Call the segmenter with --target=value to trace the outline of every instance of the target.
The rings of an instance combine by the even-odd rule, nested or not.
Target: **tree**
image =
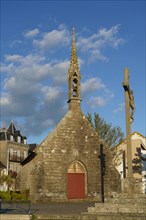
[[[91,124],[95,129],[96,131],[99,135],[109,147],[113,147],[118,144],[122,141],[124,137],[124,133],[122,132],[120,127],[119,126],[115,127],[112,128],[112,124],[107,123],[104,119],[100,118],[99,114],[98,113],[94,113],[94,119],[92,118],[92,114],[88,113],[87,116],[87,118]]]
[[[9,175],[1,174],[0,177],[0,185],[4,185],[2,184],[6,183],[8,187],[8,191],[13,184],[14,182],[14,179]]]

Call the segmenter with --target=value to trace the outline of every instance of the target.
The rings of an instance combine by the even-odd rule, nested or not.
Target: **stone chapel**
[[[54,129],[42,142],[33,153],[28,156],[22,163],[22,168],[20,174],[20,190],[22,191],[26,189],[30,191],[30,198],[34,201],[61,200],[76,199],[83,199],[94,198],[96,195],[101,193],[101,175],[100,160],[98,157],[100,153],[100,145],[102,141],[81,110],[81,95],[80,80],[81,76],[78,61],[76,45],[75,32],[73,29],[72,39],[72,43],[70,65],[68,71],[68,110],[66,114]],[[112,162],[113,157],[109,147],[103,144],[104,148],[106,168],[104,179],[105,183],[105,194],[109,194],[113,192],[121,192],[121,186],[120,177]]]

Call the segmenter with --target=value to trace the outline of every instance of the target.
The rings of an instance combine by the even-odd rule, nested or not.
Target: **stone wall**
[[[45,201],[50,199],[53,200],[59,199],[63,200],[67,199],[67,174],[68,168],[70,164],[76,161],[80,162],[84,167],[86,171],[86,197],[93,197],[97,194],[100,194],[101,189],[101,185],[100,160],[97,158],[100,153],[100,139],[94,129],[83,114],[81,110],[76,111],[78,112],[69,111],[57,126],[46,138],[41,144],[35,153],[37,154],[33,160],[25,164],[22,169],[21,188],[28,187],[30,188],[30,195],[33,200],[41,200]],[[120,179],[118,173],[114,167],[112,163],[112,155],[108,147],[105,147],[104,150],[106,154],[106,164],[105,187],[105,193],[107,194],[113,191],[120,191]]]

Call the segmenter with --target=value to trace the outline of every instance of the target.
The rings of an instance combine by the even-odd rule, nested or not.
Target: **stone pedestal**
[[[131,194],[132,193],[133,195],[134,189],[134,178],[130,177],[128,178],[126,178],[122,180],[122,192],[124,193]]]
[[[138,182],[135,178],[131,177],[128,177],[122,180],[122,193],[133,194],[137,193],[141,193],[141,186],[140,179]]]

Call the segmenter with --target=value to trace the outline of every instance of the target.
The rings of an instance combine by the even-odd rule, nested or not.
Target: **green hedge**
[[[6,192],[0,191],[0,199],[8,201],[11,200],[11,196],[10,192]]]
[[[24,192],[23,194],[20,193],[7,191],[7,192],[0,191],[0,199],[8,201],[13,200],[28,200],[28,194],[27,196]]]

